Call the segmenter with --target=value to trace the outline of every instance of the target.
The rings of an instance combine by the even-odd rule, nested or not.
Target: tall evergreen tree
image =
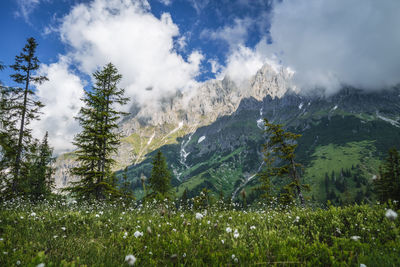
[[[169,170],[168,169],[167,164],[165,158],[160,150],[158,150],[153,160],[153,166],[149,180],[150,188],[152,189],[153,193],[158,194],[164,197],[167,196],[168,193],[171,187],[171,174]]]
[[[284,187],[281,193],[281,199],[285,202],[289,202],[297,195],[302,205],[306,204],[302,193],[302,188],[307,188],[307,186],[301,184],[300,180],[299,169],[302,165],[295,161],[295,150],[297,146],[295,142],[301,135],[296,134],[289,132],[285,132],[282,128],[283,126],[279,124],[272,124],[266,119],[264,119],[265,125],[265,131],[269,138],[266,144],[264,144],[264,160],[268,169],[265,170],[266,174],[263,175],[267,189],[269,186],[269,179],[265,179],[268,177],[283,177],[287,176],[290,178],[291,182]],[[276,162],[277,158],[281,161]],[[275,166],[278,163],[280,166]]]
[[[400,201],[400,155],[398,151],[394,148],[393,148],[388,151],[388,156],[385,161],[380,167],[379,171],[380,177],[374,180],[374,189],[377,196],[379,200],[384,202],[389,200],[393,200]]]
[[[83,129],[74,139],[74,144],[77,148],[76,154],[79,165],[71,170],[71,174],[81,177],[80,181],[73,184],[73,186],[66,189],[82,196],[90,196],[99,199],[104,199],[107,194],[118,194],[113,181],[114,177],[111,168],[115,162],[111,156],[115,153],[120,142],[121,134],[116,131],[118,127],[117,122],[124,113],[116,110],[116,104],[122,105],[128,103],[128,98],[124,97],[124,89],[118,88],[118,84],[122,78],[113,64],[109,63],[100,71],[96,71],[93,75],[95,79],[95,83],[91,91],[86,91],[83,99],[85,106],[81,108],[79,115],[76,117]]]
[[[52,149],[49,145],[48,140],[48,132],[46,132],[42,142],[38,144],[36,154],[32,160],[30,171],[28,176],[29,178],[29,186],[30,184],[29,193],[31,199],[36,200],[48,197],[51,193],[51,191],[54,187],[54,180],[52,176],[54,172],[54,168],[50,165],[54,162],[54,158],[52,156]]]
[[[15,72],[11,76],[14,81],[24,87],[15,87],[9,88],[9,95],[15,98],[12,103],[8,103],[8,109],[11,121],[9,123],[17,126],[18,132],[14,163],[12,167],[13,176],[12,187],[12,191],[15,193],[24,189],[19,186],[23,183],[26,183],[25,178],[20,176],[22,162],[32,148],[32,138],[31,131],[28,127],[31,121],[39,119],[39,111],[44,105],[34,97],[35,93],[31,87],[34,84],[40,84],[48,79],[44,76],[36,76],[35,73],[39,68],[39,64],[40,62],[35,54],[36,52],[37,44],[34,38],[28,38],[27,43],[20,54],[15,57],[15,63],[10,66]],[[19,125],[15,125],[17,120]]]

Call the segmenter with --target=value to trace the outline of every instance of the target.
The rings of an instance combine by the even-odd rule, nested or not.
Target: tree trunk
[[[306,206],[305,205],[304,197],[303,196],[301,190],[299,178],[297,177],[297,173],[295,163],[293,159],[291,161],[292,168],[293,178],[296,183],[297,194],[298,194],[302,207]]]
[[[26,84],[24,94],[23,110],[22,111],[20,128],[19,132],[19,136],[17,149],[17,153],[15,163],[15,175],[12,186],[12,190],[15,192],[17,188],[17,181],[19,177],[20,166],[22,150],[22,145],[24,128],[25,118],[27,106],[27,99],[29,83],[30,75],[30,61],[29,59],[28,65],[28,69],[26,79]]]

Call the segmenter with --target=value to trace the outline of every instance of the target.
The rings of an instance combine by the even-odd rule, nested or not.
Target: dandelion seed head
[[[397,219],[398,215],[396,212],[391,209],[388,209],[385,214],[385,215],[388,219],[393,220]]]
[[[133,266],[135,263],[137,259],[136,258],[134,255],[130,254],[129,256],[128,254],[125,258],[125,263],[126,261],[129,266]]]

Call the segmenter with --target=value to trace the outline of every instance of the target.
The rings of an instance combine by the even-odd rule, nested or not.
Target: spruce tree
[[[374,180],[374,190],[379,200],[385,202],[389,200],[393,200],[400,201],[400,155],[398,151],[394,148],[393,148],[388,151],[388,156],[383,164],[379,168],[380,177]]]
[[[14,193],[27,190],[20,185],[27,184],[26,177],[22,177],[20,174],[23,161],[32,150],[32,139],[31,131],[28,127],[31,121],[39,119],[39,111],[43,106],[43,104],[35,98],[35,91],[31,88],[33,84],[40,84],[48,79],[44,76],[36,76],[35,73],[39,68],[39,64],[40,62],[35,54],[36,52],[37,44],[34,38],[28,38],[27,43],[20,54],[15,57],[15,63],[10,66],[15,72],[11,76],[14,82],[24,87],[10,87],[8,94],[15,101],[9,102],[7,108],[10,122],[8,122],[10,127],[17,127],[18,131],[17,144],[16,142],[14,163],[12,167],[13,179],[11,188]]]
[[[150,188],[152,189],[153,193],[160,195],[162,197],[166,197],[170,189],[171,185],[170,186],[171,180],[171,174],[169,170],[168,169],[167,164],[165,158],[160,150],[158,150],[153,160],[153,166],[149,180]]]
[[[295,150],[298,145],[294,142],[302,135],[295,134],[282,129],[283,126],[279,124],[272,124],[266,119],[264,119],[265,125],[265,132],[269,138],[266,144],[263,145],[264,149],[264,158],[267,168],[262,176],[263,178],[263,182],[268,189],[269,185],[269,181],[268,177],[289,177],[291,181],[285,186],[281,192],[281,199],[285,204],[291,202],[297,194],[302,206],[305,204],[304,198],[302,192],[302,188],[307,188],[306,185],[301,184],[300,180],[299,169],[302,165],[295,161]],[[276,162],[278,158],[280,162]],[[279,163],[279,167],[275,165]]]
[[[95,83],[91,91],[85,91],[85,97],[82,99],[85,105],[81,109],[78,116],[76,118],[82,127],[82,131],[74,138],[74,144],[77,148],[76,154],[77,156],[78,166],[72,169],[71,173],[81,178],[79,182],[73,183],[72,187],[66,189],[80,196],[84,196],[93,197],[97,199],[103,199],[108,195],[119,195],[115,186],[114,180],[114,176],[111,169],[115,162],[111,156],[115,153],[120,142],[121,134],[116,131],[118,127],[117,123],[121,116],[127,114],[116,109],[117,104],[122,105],[128,103],[128,98],[124,97],[124,89],[119,88],[118,84],[122,78],[113,64],[109,63],[100,71],[96,71],[93,75],[95,79]]]
[[[45,136],[40,144],[38,144],[36,154],[33,158],[30,170],[28,177],[29,177],[29,194],[32,200],[38,200],[50,196],[51,192],[54,187],[54,180],[52,176],[54,172],[54,168],[50,165],[56,160],[52,157],[52,149],[49,145],[48,140],[48,132],[46,132]]]

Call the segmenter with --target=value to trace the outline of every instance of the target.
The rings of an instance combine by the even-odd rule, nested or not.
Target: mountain
[[[121,129],[125,135],[116,157],[118,163],[117,170],[127,166],[128,177],[132,182],[132,188],[139,199],[142,195],[140,175],[150,176],[152,158],[157,148],[162,150],[174,175],[173,182],[178,197],[187,188],[189,196],[195,196],[205,187],[219,195],[221,191],[225,196],[237,197],[237,193],[244,188],[248,193],[248,201],[256,199],[259,193],[256,189],[258,180],[256,175],[263,166],[262,145],[266,140],[263,130],[263,117],[275,123],[282,123],[288,130],[302,134],[296,152],[297,160],[304,165],[303,180],[311,186],[311,191],[307,195],[317,201],[324,202],[328,199],[335,203],[342,203],[360,201],[371,198],[371,181],[378,173],[378,167],[387,150],[393,146],[399,146],[400,134],[400,88],[370,92],[366,92],[352,88],[344,88],[334,95],[326,96],[322,90],[316,90],[301,94],[291,84],[291,73],[284,69],[275,69],[266,64],[249,81],[238,86],[228,77],[221,81],[213,80],[202,85],[194,92],[176,94],[162,100],[156,112],[154,106],[134,107],[132,114],[121,122]],[[57,169],[57,180],[67,183],[71,178],[64,171],[74,163],[70,156],[64,157],[56,162],[62,167]],[[283,181],[275,179],[274,184],[281,185]]]

